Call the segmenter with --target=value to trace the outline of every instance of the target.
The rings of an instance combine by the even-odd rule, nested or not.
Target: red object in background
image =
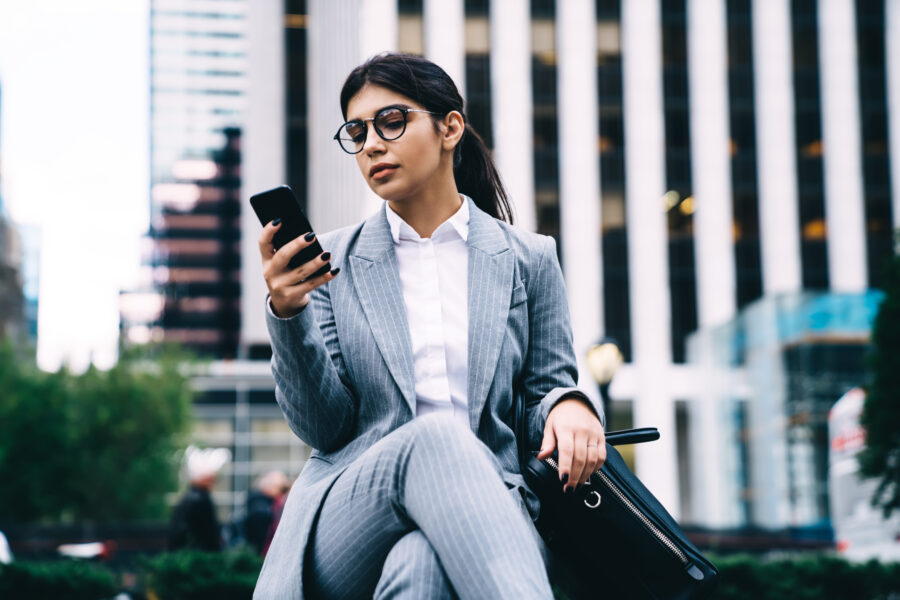
[[[103,548],[99,556],[103,560],[108,560],[112,558],[116,551],[117,547],[117,543],[113,540],[107,540],[103,542]]]

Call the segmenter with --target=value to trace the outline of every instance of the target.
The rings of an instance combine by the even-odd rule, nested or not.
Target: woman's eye
[[[346,133],[349,138],[355,142],[361,141],[365,136],[365,127],[358,125],[353,125],[345,128]]]
[[[402,112],[396,110],[392,110],[379,116],[378,123],[379,121],[379,127],[384,130],[397,130],[402,128],[404,124],[404,117]]]

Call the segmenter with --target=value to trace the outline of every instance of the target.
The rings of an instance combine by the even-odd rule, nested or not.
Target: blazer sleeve
[[[283,320],[275,316],[266,299],[266,321],[273,349],[271,367],[276,384],[275,397],[289,425],[296,435],[310,446],[324,452],[336,450],[346,444],[351,438],[356,417],[358,402],[341,355],[334,315],[328,285],[324,285],[311,292],[309,305],[297,315]]]
[[[537,266],[527,282],[529,310],[529,347],[521,380],[526,404],[526,417],[529,447],[536,450],[541,444],[545,422],[552,408],[563,399],[574,397],[584,401],[603,423],[605,419],[602,407],[576,387],[578,373],[565,284],[557,256],[555,239],[541,235],[542,244]]]

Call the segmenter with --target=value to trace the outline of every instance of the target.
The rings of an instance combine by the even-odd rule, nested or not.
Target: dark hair
[[[452,111],[457,111],[464,116],[465,128],[463,135],[456,147],[454,157],[454,176],[458,191],[471,197],[478,207],[494,217],[512,223],[513,217],[507,194],[488,149],[479,135],[466,119],[463,100],[454,82],[441,67],[419,56],[395,53],[382,53],[371,58],[353,70],[348,76],[342,88],[340,98],[342,113],[346,120],[348,102],[367,84],[379,85],[409,98],[425,108],[442,116]]]

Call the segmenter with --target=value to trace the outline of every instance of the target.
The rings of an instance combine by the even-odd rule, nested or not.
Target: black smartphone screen
[[[277,250],[292,240],[313,230],[290,187],[286,186],[280,186],[251,196],[250,202],[263,227],[278,217],[282,220],[282,225],[273,238],[273,244]],[[319,256],[323,250],[317,238],[312,243],[292,257],[289,263],[289,268],[293,269]],[[329,271],[331,267],[329,262],[308,278],[317,277]]]

